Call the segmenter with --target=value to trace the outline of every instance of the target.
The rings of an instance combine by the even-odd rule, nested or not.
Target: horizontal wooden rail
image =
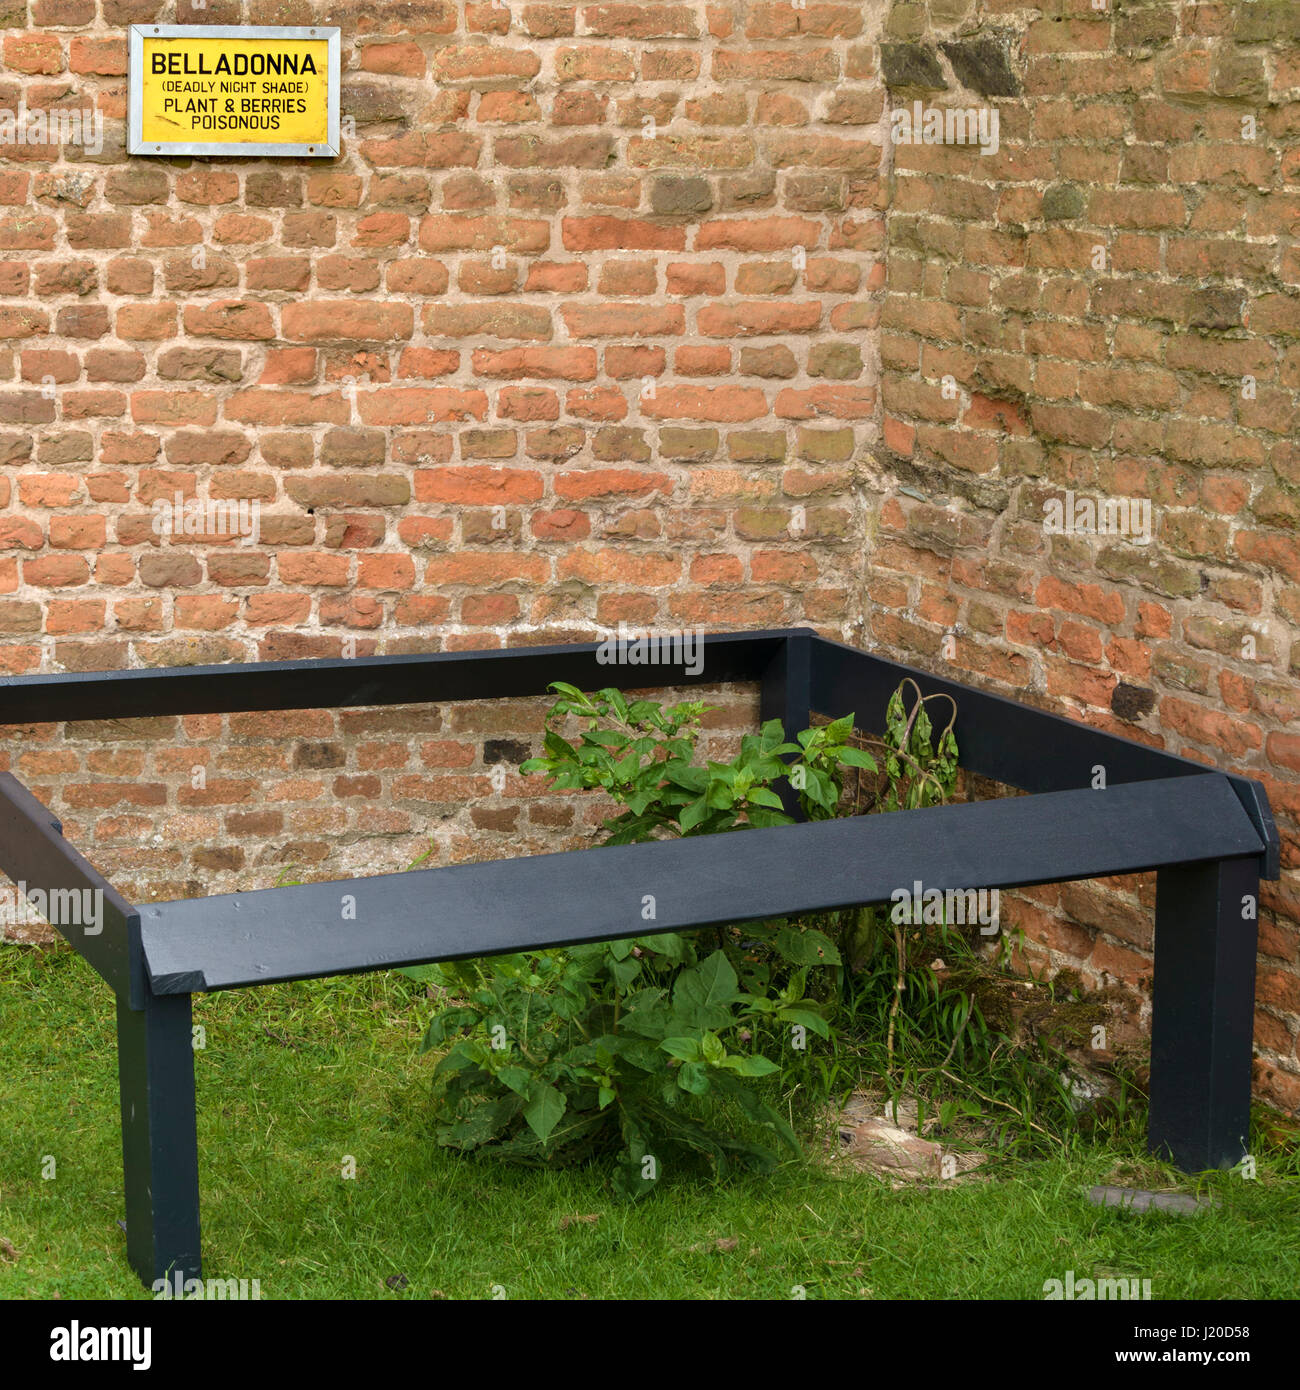
[[[924,695],[949,695],[956,706],[956,734],[962,767],[1012,787],[1035,793],[1091,787],[1099,767],[1108,786],[1144,780],[1205,775],[1206,765],[1070,719],[818,637],[812,640],[812,707],[832,715],[855,710],[861,727],[869,731],[903,678],[913,678]],[[1280,872],[1280,840],[1262,785],[1250,778],[1226,773],[1236,795],[1264,841],[1263,877],[1276,879]],[[945,701],[930,704],[931,717],[942,727],[950,713]]]
[[[626,689],[758,681],[764,688],[764,716],[781,715],[790,730],[801,726],[809,710],[835,716],[852,711],[866,730],[878,725],[890,694],[904,677],[914,678],[925,693],[951,693],[958,705],[958,735],[963,765],[1014,788],[1037,792],[1088,786],[1095,766],[1104,766],[1108,783],[1201,774],[1202,764],[816,636],[809,628],[691,635],[698,661],[670,664],[610,663],[605,643],[160,669],[0,676],[0,725],[36,722],[118,719],[257,710],[335,708],[540,696],[558,679],[588,690],[609,686]],[[1276,879],[1280,871],[1280,841],[1260,785],[1250,778],[1229,775],[1233,788],[1265,842],[1263,876]],[[798,688],[800,709],[788,707],[788,696]]]
[[[811,638],[807,629],[698,635],[703,668],[693,674],[684,664],[618,664],[600,661],[603,643],[334,659],[228,664],[176,668],[0,677],[0,724],[290,709],[345,708],[412,703],[428,703],[546,695],[549,683],[562,680],[588,690],[607,687],[629,689],[758,680],[791,634]]]
[[[142,939],[152,991],[159,995],[196,992],[642,935],[888,901],[896,889],[1013,887],[1260,854],[1261,839],[1222,774],[1204,774],[1097,790],[1060,792],[761,830],[519,858],[148,905],[141,909]]]

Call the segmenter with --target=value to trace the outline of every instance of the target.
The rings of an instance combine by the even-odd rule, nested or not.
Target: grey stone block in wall
[[[985,36],[976,38],[944,42],[941,47],[951,64],[956,77],[965,86],[987,97],[1019,95],[1021,88],[1020,78],[1012,65],[1009,43],[1000,38]]]
[[[935,50],[930,46],[917,43],[886,43],[881,46],[882,71],[887,85],[892,88],[917,88],[923,90],[944,90],[947,85]]]

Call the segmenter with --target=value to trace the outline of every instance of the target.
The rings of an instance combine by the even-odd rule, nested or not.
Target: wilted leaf
[[[599,1219],[600,1213],[567,1215],[560,1220],[558,1227],[559,1231],[564,1231],[572,1225],[579,1224],[595,1224]]]

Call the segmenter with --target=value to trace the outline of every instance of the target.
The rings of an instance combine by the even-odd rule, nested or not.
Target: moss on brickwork
[[[1098,10],[1056,3],[985,7],[958,0],[892,6],[882,67],[898,106],[919,97],[942,112],[978,101],[999,117],[996,155],[955,140],[896,146],[886,234],[887,292],[881,318],[882,444],[873,452],[886,493],[872,584],[882,603],[871,630],[881,643],[935,661],[946,626],[960,633],[955,666],[1087,719],[1133,727],[1199,760],[1264,778],[1289,837],[1294,837],[1300,760],[1285,726],[1300,715],[1300,644],[1273,639],[1300,621],[1294,424],[1300,410],[1300,380],[1290,368],[1300,323],[1300,264],[1293,194],[1294,77],[1300,58],[1300,7],[1292,0],[1210,7],[1155,0]],[[1282,982],[1260,994],[1257,1087],[1288,1109],[1300,1106],[1294,1047],[1300,1029],[1299,914],[1294,866],[1267,896],[1260,977]],[[1066,496],[1151,504],[1148,535],[1046,532],[1043,506]],[[1141,985],[1141,954],[1061,936],[1056,960],[1077,951],[1091,980],[1104,970]],[[925,59],[939,53],[946,92]],[[986,54],[996,66],[994,81],[973,59]]]
[[[1084,213],[1088,202],[1087,192],[1079,186],[1070,184],[1054,184],[1045,189],[1042,196],[1042,217],[1048,221],[1077,219]]]
[[[1295,0],[1244,0],[1234,7],[1232,36],[1242,43],[1266,43],[1276,41],[1294,43],[1300,31],[1300,4]]]

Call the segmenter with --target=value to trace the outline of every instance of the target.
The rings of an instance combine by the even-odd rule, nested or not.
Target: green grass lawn
[[[509,1298],[789,1298],[802,1288],[809,1298],[1041,1298],[1044,1281],[1066,1273],[1150,1278],[1154,1298],[1291,1298],[1300,1286],[1300,1180],[1264,1159],[1256,1181],[1215,1173],[1201,1182],[1222,1204],[1191,1218],[1099,1210],[1084,1199],[1088,1186],[1101,1182],[1198,1190],[1196,1183],[1144,1158],[1139,1149],[1073,1144],[1052,1160],[995,1164],[990,1180],[895,1192],[876,1180],[810,1160],[786,1163],[773,1176],[718,1181],[668,1172],[654,1195],[632,1206],[615,1196],[600,1169],[539,1173],[451,1155],[431,1143],[428,1098],[432,1059],[417,1052],[429,1006],[419,985],[398,975],[382,974],[196,998],[195,1021],[206,1028],[206,1048],[196,1054],[205,1275],[259,1281],[262,1298]],[[86,964],[63,946],[42,951],[0,944],[0,1298],[149,1298],[126,1265],[112,995]],[[42,1178],[43,1156],[55,1157],[56,1177]],[[355,1159],[356,1179],[341,1176],[348,1155]]]

